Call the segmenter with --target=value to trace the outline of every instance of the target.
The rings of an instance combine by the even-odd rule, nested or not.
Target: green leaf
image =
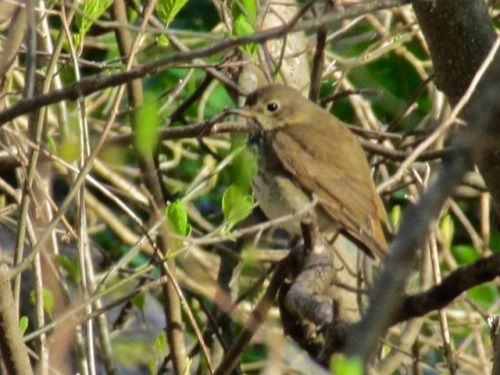
[[[147,155],[153,153],[158,141],[158,130],[160,121],[158,114],[158,103],[156,100],[152,100],[137,109],[135,113],[137,126],[134,133],[134,138],[136,150],[142,155]]]
[[[166,336],[165,332],[160,332],[156,337],[155,342],[155,346],[157,350],[161,353],[165,351],[166,349]]]
[[[165,211],[166,219],[168,223],[170,223],[174,231],[178,234],[184,236],[189,236],[191,232],[191,227],[188,222],[188,218],[187,209],[183,200],[177,200],[173,202],[168,204]]]
[[[67,132],[63,133],[60,140],[59,144],[57,148],[58,155],[65,160],[69,162],[73,162],[79,159],[80,153],[80,145],[78,137],[76,132],[70,126]]]
[[[222,197],[222,209],[227,223],[225,226],[226,231],[230,232],[235,225],[245,219],[252,211],[254,202],[252,195],[243,193],[240,188],[233,184],[227,188]]]
[[[151,374],[155,374],[157,372],[156,369],[156,363],[155,359],[152,359],[148,362],[148,366]]]
[[[144,311],[145,302],[146,300],[145,294],[140,294],[137,296],[132,298],[131,301],[133,305],[137,307],[140,311]]]
[[[467,296],[483,307],[486,308],[490,307],[494,302],[498,300],[499,297],[498,292],[494,286],[490,284],[483,284],[485,285],[480,285],[470,289],[466,292]]]
[[[75,21],[78,28],[79,33],[74,35],[74,42],[77,49],[81,44],[87,32],[93,24],[93,20],[98,20],[101,16],[112,3],[113,0],[83,0],[80,4],[80,13],[77,13]]]
[[[184,6],[187,2],[187,0],[159,0],[156,7],[156,10],[159,17],[165,24],[168,27],[175,17]]]
[[[166,36],[162,35],[159,35],[156,39],[159,45],[166,47],[167,46],[170,44],[169,40]]]
[[[233,19],[237,19],[240,15],[245,15],[250,22],[255,23],[257,19],[257,6],[255,0],[242,0],[238,1],[233,1],[231,4],[231,11]]]
[[[250,22],[246,16],[242,14],[238,17],[234,23],[233,28],[233,36],[243,36],[253,34],[255,31],[254,26]],[[250,54],[252,54],[257,50],[258,44],[253,43],[242,46],[242,49]]]
[[[46,140],[47,146],[50,152],[52,153],[56,153],[57,151],[57,143],[53,136],[52,136],[49,134],[46,135]]]
[[[229,168],[230,174],[231,184],[235,185],[243,192],[251,192],[251,181],[257,169],[257,163],[255,155],[249,149],[245,147],[236,155]],[[232,140],[233,142],[232,149],[239,149],[240,138],[239,135],[235,135]],[[246,138],[244,136],[242,141],[246,142]]]
[[[52,315],[52,313],[54,305],[54,301],[52,292],[49,289],[43,288],[44,308],[45,311],[50,315]]]
[[[71,259],[65,256],[61,255],[56,255],[56,260],[60,266],[64,269],[76,284],[80,284],[81,278],[80,268],[76,259]]]
[[[469,264],[474,262],[480,258],[480,256],[475,248],[469,245],[458,245],[452,247],[451,250],[453,256],[457,261],[461,265]]]
[[[332,374],[339,375],[363,375],[363,368],[361,360],[358,358],[348,358],[341,355],[337,355],[331,360],[330,367]]]
[[[439,225],[440,229],[441,236],[446,248],[450,248],[453,240],[454,232],[454,224],[451,215],[447,214],[441,221],[440,226]]]
[[[241,0],[239,1],[233,1],[231,7],[232,16],[235,21],[233,27],[232,34],[235,36],[241,36],[253,34],[255,30],[254,26],[257,19],[257,6],[255,0]],[[252,55],[257,49],[258,45],[254,43],[240,47],[241,49]]]
[[[500,232],[496,231],[492,231],[490,235],[489,244],[490,249],[495,253],[500,252]]]
[[[26,331],[29,325],[29,318],[26,316],[22,316],[20,319],[19,323],[19,327],[22,334],[24,334]]]
[[[53,296],[51,291],[45,288],[43,288],[43,293],[42,291],[43,297],[43,307],[45,311],[46,311],[48,315],[51,315],[53,310],[54,305],[54,301]],[[30,301],[33,305],[37,303],[36,298],[36,294],[34,290],[30,292]]]
[[[400,205],[395,205],[392,209],[390,215],[390,219],[393,229],[398,229],[401,221],[402,214]]]

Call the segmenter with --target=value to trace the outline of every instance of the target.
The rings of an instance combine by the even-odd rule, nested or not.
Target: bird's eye
[[[279,104],[275,102],[272,102],[267,104],[266,108],[268,112],[274,112],[279,109]]]

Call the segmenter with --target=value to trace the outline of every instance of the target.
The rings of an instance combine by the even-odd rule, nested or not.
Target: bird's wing
[[[386,222],[386,213],[381,201],[375,189],[366,157],[361,147],[349,130],[344,125],[327,122],[303,125],[297,124],[285,126],[276,130],[273,138],[273,148],[286,170],[295,176],[302,187],[318,197],[321,206],[333,219],[341,224],[354,239],[362,243],[376,255],[382,256],[387,246],[381,225]]]

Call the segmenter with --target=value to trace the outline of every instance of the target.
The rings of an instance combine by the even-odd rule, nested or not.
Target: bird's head
[[[236,108],[230,112],[236,113],[235,114],[254,119],[263,130],[272,130],[287,125],[292,125],[295,123],[304,123],[303,112],[307,113],[312,103],[302,96],[300,92],[292,88],[282,85],[274,84],[259,88],[247,96],[244,107]]]

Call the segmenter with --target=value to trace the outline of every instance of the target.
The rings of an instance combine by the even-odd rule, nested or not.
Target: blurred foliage
[[[338,356],[333,358],[330,365],[331,370],[332,374],[341,375],[363,375],[363,367],[361,361],[358,359],[349,359],[343,356]]]

